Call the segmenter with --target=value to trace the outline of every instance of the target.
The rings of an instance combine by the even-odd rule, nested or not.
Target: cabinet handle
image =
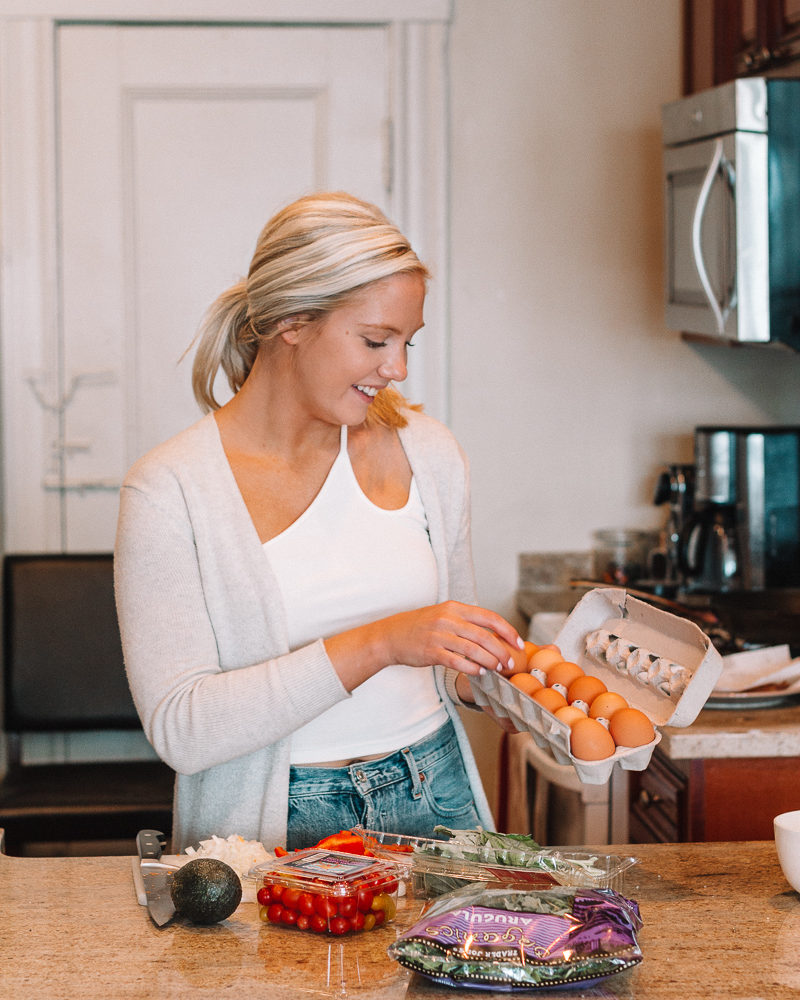
[[[662,801],[662,797],[657,793],[651,793],[646,789],[641,789],[638,796],[638,804],[644,808],[648,808],[652,805],[656,805]]]
[[[762,69],[772,62],[781,59],[782,53],[779,48],[771,50],[763,46],[752,48],[740,54],[739,59],[739,66],[743,71],[748,72]]]

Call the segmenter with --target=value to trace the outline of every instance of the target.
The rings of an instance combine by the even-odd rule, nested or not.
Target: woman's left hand
[[[518,733],[519,731],[510,717],[499,715],[489,704],[481,706],[482,711],[492,718],[501,729],[508,733],[513,734]],[[462,701],[468,704],[474,705],[476,700],[473,694],[471,685],[468,676],[460,672],[456,679],[456,690],[459,697]]]

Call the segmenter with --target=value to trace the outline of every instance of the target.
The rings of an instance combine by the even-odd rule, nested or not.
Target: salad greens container
[[[488,832],[479,827],[471,830],[452,830],[438,826],[434,832],[441,835],[441,839],[413,837],[355,827],[352,832],[361,837],[367,850],[377,857],[392,861],[404,870],[409,892],[418,899],[430,899],[477,881],[540,890],[560,885],[623,890],[625,871],[636,863],[636,858],[577,851],[541,848],[530,836]]]
[[[425,908],[419,921],[388,947],[388,954],[403,966],[444,985],[505,991],[576,985],[586,986],[639,964],[643,957],[636,937],[642,923],[637,903],[611,890],[555,886],[547,890],[517,890],[477,883],[439,897]]]

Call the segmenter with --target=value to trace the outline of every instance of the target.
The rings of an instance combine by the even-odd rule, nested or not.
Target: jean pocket
[[[463,821],[469,826],[474,826],[478,821],[477,810],[461,753],[456,743],[451,750],[425,766],[422,787],[423,796],[432,812],[449,821],[457,817],[463,817]]]

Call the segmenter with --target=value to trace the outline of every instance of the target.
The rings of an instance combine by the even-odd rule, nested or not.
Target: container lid
[[[293,852],[283,858],[261,863],[248,871],[248,878],[289,886],[323,895],[338,896],[349,895],[361,888],[368,888],[374,891],[378,888],[390,893],[396,889],[399,873],[396,864],[375,858],[332,851],[310,848]]]
[[[418,874],[432,874],[453,878],[545,887],[554,884],[620,888],[619,879],[627,869],[636,863],[636,858],[602,854],[581,850],[544,848],[532,841],[528,845],[516,838],[513,845],[499,849],[490,843],[476,843],[474,835],[481,829],[470,831],[454,831],[449,839],[416,837],[366,829],[357,825],[352,831],[363,839],[365,847],[380,857],[399,855],[398,863]]]

